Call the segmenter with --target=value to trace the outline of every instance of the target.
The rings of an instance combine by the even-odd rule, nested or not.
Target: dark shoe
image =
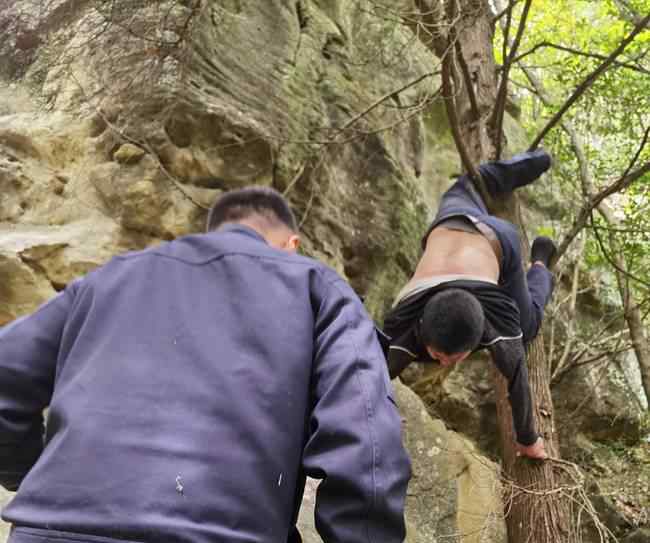
[[[517,188],[530,184],[548,170],[551,164],[551,156],[541,148],[534,151],[521,153],[507,160],[502,160],[484,163],[479,166],[479,171],[486,184],[487,189],[491,195],[496,196],[505,193],[511,192]]]
[[[544,236],[538,236],[533,242],[531,249],[531,262],[541,261],[548,268],[552,259],[557,252],[557,248],[553,241],[549,238]]]

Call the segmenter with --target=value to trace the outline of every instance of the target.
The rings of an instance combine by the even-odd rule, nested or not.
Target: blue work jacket
[[[371,321],[357,296],[336,272],[314,260],[273,249],[251,228],[230,224],[217,232],[187,236],[148,250],[121,255],[72,284],[33,314],[0,328],[0,484],[18,493],[2,514],[13,526],[10,543],[62,543],[99,542],[284,543],[292,533],[306,475],[322,480],[317,494],[316,525],[325,542],[402,542],[405,533],[403,511],[410,464],[401,442],[400,417],[393,400],[385,362]],[[41,413],[49,405],[45,430]]]

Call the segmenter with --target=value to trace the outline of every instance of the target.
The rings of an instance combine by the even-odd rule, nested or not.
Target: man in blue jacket
[[[294,527],[306,475],[321,479],[316,504],[316,526],[325,542],[402,542],[405,533],[403,507],[411,467],[401,442],[400,425],[384,360],[372,323],[354,292],[332,269],[295,253],[298,242],[294,218],[284,198],[270,189],[250,188],[228,193],[214,204],[208,220],[208,234],[190,235],[148,250],[121,255],[74,283],[32,315],[16,321],[0,330],[0,484],[18,493],[2,514],[13,526],[9,543],[152,542],[280,542],[299,539]],[[45,428],[42,412],[49,405]]]

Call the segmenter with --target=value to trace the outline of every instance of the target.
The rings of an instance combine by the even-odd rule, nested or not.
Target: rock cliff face
[[[458,162],[440,104],[435,102],[437,62],[406,29],[395,22],[394,12],[368,0],[251,0],[131,2],[117,0],[111,3],[85,0],[24,0],[18,3],[0,0],[0,27],[7,38],[0,48],[0,326],[33,310],[72,280],[121,252],[141,248],[202,228],[208,204],[223,190],[250,184],[270,185],[287,194],[298,215],[308,255],[325,260],[348,278],[374,316],[380,316],[410,273],[419,253],[419,237]],[[460,372],[443,382],[436,378],[412,385],[426,399],[426,407],[405,387],[398,385],[398,395],[405,422],[405,438],[414,460],[415,475],[408,500],[409,541],[504,541],[503,526],[495,507],[495,467],[468,440],[451,431],[430,413],[444,414],[453,426],[490,450],[495,418],[487,381],[462,378]],[[310,541],[318,541],[309,525],[311,485],[301,522]],[[485,376],[482,360],[466,370]]]
[[[419,112],[436,87],[433,76],[399,93],[395,92],[432,70],[435,61],[398,26],[372,14],[372,3],[324,2],[209,2],[193,10],[193,2],[142,3],[135,11],[120,4],[109,14],[100,9],[103,3],[62,1],[50,3],[48,10],[9,5],[2,22],[19,35],[35,35],[30,52],[9,48],[4,68],[5,82],[20,75],[0,96],[0,110],[4,115],[0,137],[5,195],[0,206],[0,220],[16,226],[23,247],[8,249],[6,266],[23,270],[19,275],[43,294],[32,298],[32,307],[73,277],[126,248],[139,247],[201,228],[206,206],[221,190],[253,183],[271,185],[286,193],[296,207],[307,242],[306,251],[337,266],[367,298],[371,309],[379,310],[408,272],[417,252],[417,239],[428,216],[423,193],[440,191],[439,184],[455,166],[446,141],[439,156],[423,153],[428,135]],[[29,303],[3,299],[3,321],[30,309]],[[42,226],[57,227],[57,237],[42,246]],[[57,261],[55,275],[51,265],[33,270],[44,258]],[[36,258],[19,256],[35,245],[41,247]],[[383,95],[389,98],[372,108]]]

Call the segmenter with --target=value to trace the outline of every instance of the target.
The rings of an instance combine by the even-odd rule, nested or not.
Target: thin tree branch
[[[472,161],[462,136],[457,115],[457,109],[452,81],[453,78],[452,71],[455,49],[454,45],[457,39],[454,24],[451,24],[448,35],[448,47],[442,59],[442,94],[453,138],[464,168],[473,180],[481,180],[480,175],[476,166]],[[456,15],[454,12],[455,2],[450,2],[448,6],[447,15],[449,21],[454,21]]]
[[[365,109],[353,117],[342,126],[339,131],[344,131],[363,117],[387,100],[416,85],[425,79],[441,73],[436,71],[437,72],[428,72],[399,88],[387,93],[378,99]]]
[[[496,158],[500,159],[502,148],[502,135],[503,121],[507,96],[507,89],[509,77],[509,72],[525,31],[526,23],[532,2],[532,0],[526,0],[524,6],[515,38],[511,46],[508,56],[504,60],[500,84],[497,94],[497,98],[492,116],[489,123],[493,127],[495,138]],[[507,33],[504,38],[504,42],[507,43],[508,39]]]
[[[502,56],[504,64],[505,65],[508,58],[508,47],[510,44],[510,30],[512,22],[512,15],[514,4],[507,10],[507,14],[506,18],[505,25],[502,25],[503,38],[502,51]]]
[[[579,362],[571,364],[572,367],[581,367],[596,362],[601,359],[610,356],[623,353],[629,351],[632,347],[629,341],[624,342],[622,336],[617,342],[615,347],[606,351],[596,354]]]
[[[505,15],[511,16],[512,11],[515,5],[519,3],[520,0],[511,0],[508,6],[504,8],[501,12],[495,15],[492,21],[494,25],[495,24]],[[505,54],[504,57],[505,59]]]
[[[567,337],[565,342],[564,349],[559,361],[553,370],[551,376],[551,383],[557,375],[564,368],[568,361],[575,339],[575,318],[578,294],[579,288],[580,268],[579,264],[585,247],[585,238],[584,234],[580,238],[579,248],[577,252],[573,273],[572,284],[567,319],[568,326]]]
[[[512,62],[515,63],[520,61],[538,50],[542,48],[550,48],[573,54],[579,56],[601,60],[607,60],[607,56],[596,53],[592,53],[561,45],[552,43],[547,41],[543,41],[535,45],[527,51],[517,56]],[[645,74],[650,74],[650,70],[646,69],[641,66],[636,65],[625,62],[613,61],[612,65],[625,68]]]
[[[453,138],[461,159],[464,168],[473,179],[479,179],[479,174],[477,169],[471,160],[460,131],[456,110],[456,106],[451,79],[451,60],[449,54],[442,60],[442,92],[446,110]]]
[[[650,13],[638,23],[628,35],[600,66],[599,66],[576,88],[572,95],[568,98],[564,104],[549,121],[532,143],[529,148],[531,151],[537,148],[546,135],[559,121],[566,112],[592,85],[609,67],[614,61],[646,26],[650,21]]]
[[[611,195],[628,187],[644,175],[650,172],[650,160],[626,176],[622,176],[610,185],[602,190],[594,196],[590,197],[588,201],[583,205],[576,218],[571,229],[565,236],[563,240],[559,245],[555,260],[556,263],[563,255],[573,240],[586,224],[590,217],[593,210],[604,200]]]
[[[627,0],[614,0],[614,2],[617,6],[620,14],[622,18],[635,24],[637,24],[641,20],[640,16],[630,4]]]
[[[638,228],[628,228],[609,226],[603,226],[593,225],[592,228],[596,230],[603,231],[612,232],[616,234],[633,234],[638,235],[643,234],[645,238],[650,237],[650,232],[646,229],[640,227]]]
[[[592,214],[590,217],[593,231],[601,252],[606,261],[619,273],[625,277],[630,279],[646,287],[650,287],[650,282],[639,277],[631,273],[623,268],[615,261],[616,259],[610,255],[605,246],[605,244],[600,234],[597,229],[593,228],[594,219]]]
[[[458,39],[455,44],[456,53],[463,77],[471,105],[471,109],[474,121],[479,120],[480,115],[475,91],[471,75],[466,61],[462,52],[462,48]]]
[[[636,164],[648,141],[650,136],[650,126],[648,126],[645,132],[641,142],[635,154],[632,158],[628,166],[623,175],[623,177],[627,176]]]
[[[440,22],[442,15],[442,8],[437,1],[432,3],[431,0],[414,0],[415,7],[417,11],[418,16],[412,19],[407,20],[407,25],[411,27],[420,41],[440,58],[444,56],[447,45],[446,35]],[[422,34],[422,29],[426,35],[427,39]]]

